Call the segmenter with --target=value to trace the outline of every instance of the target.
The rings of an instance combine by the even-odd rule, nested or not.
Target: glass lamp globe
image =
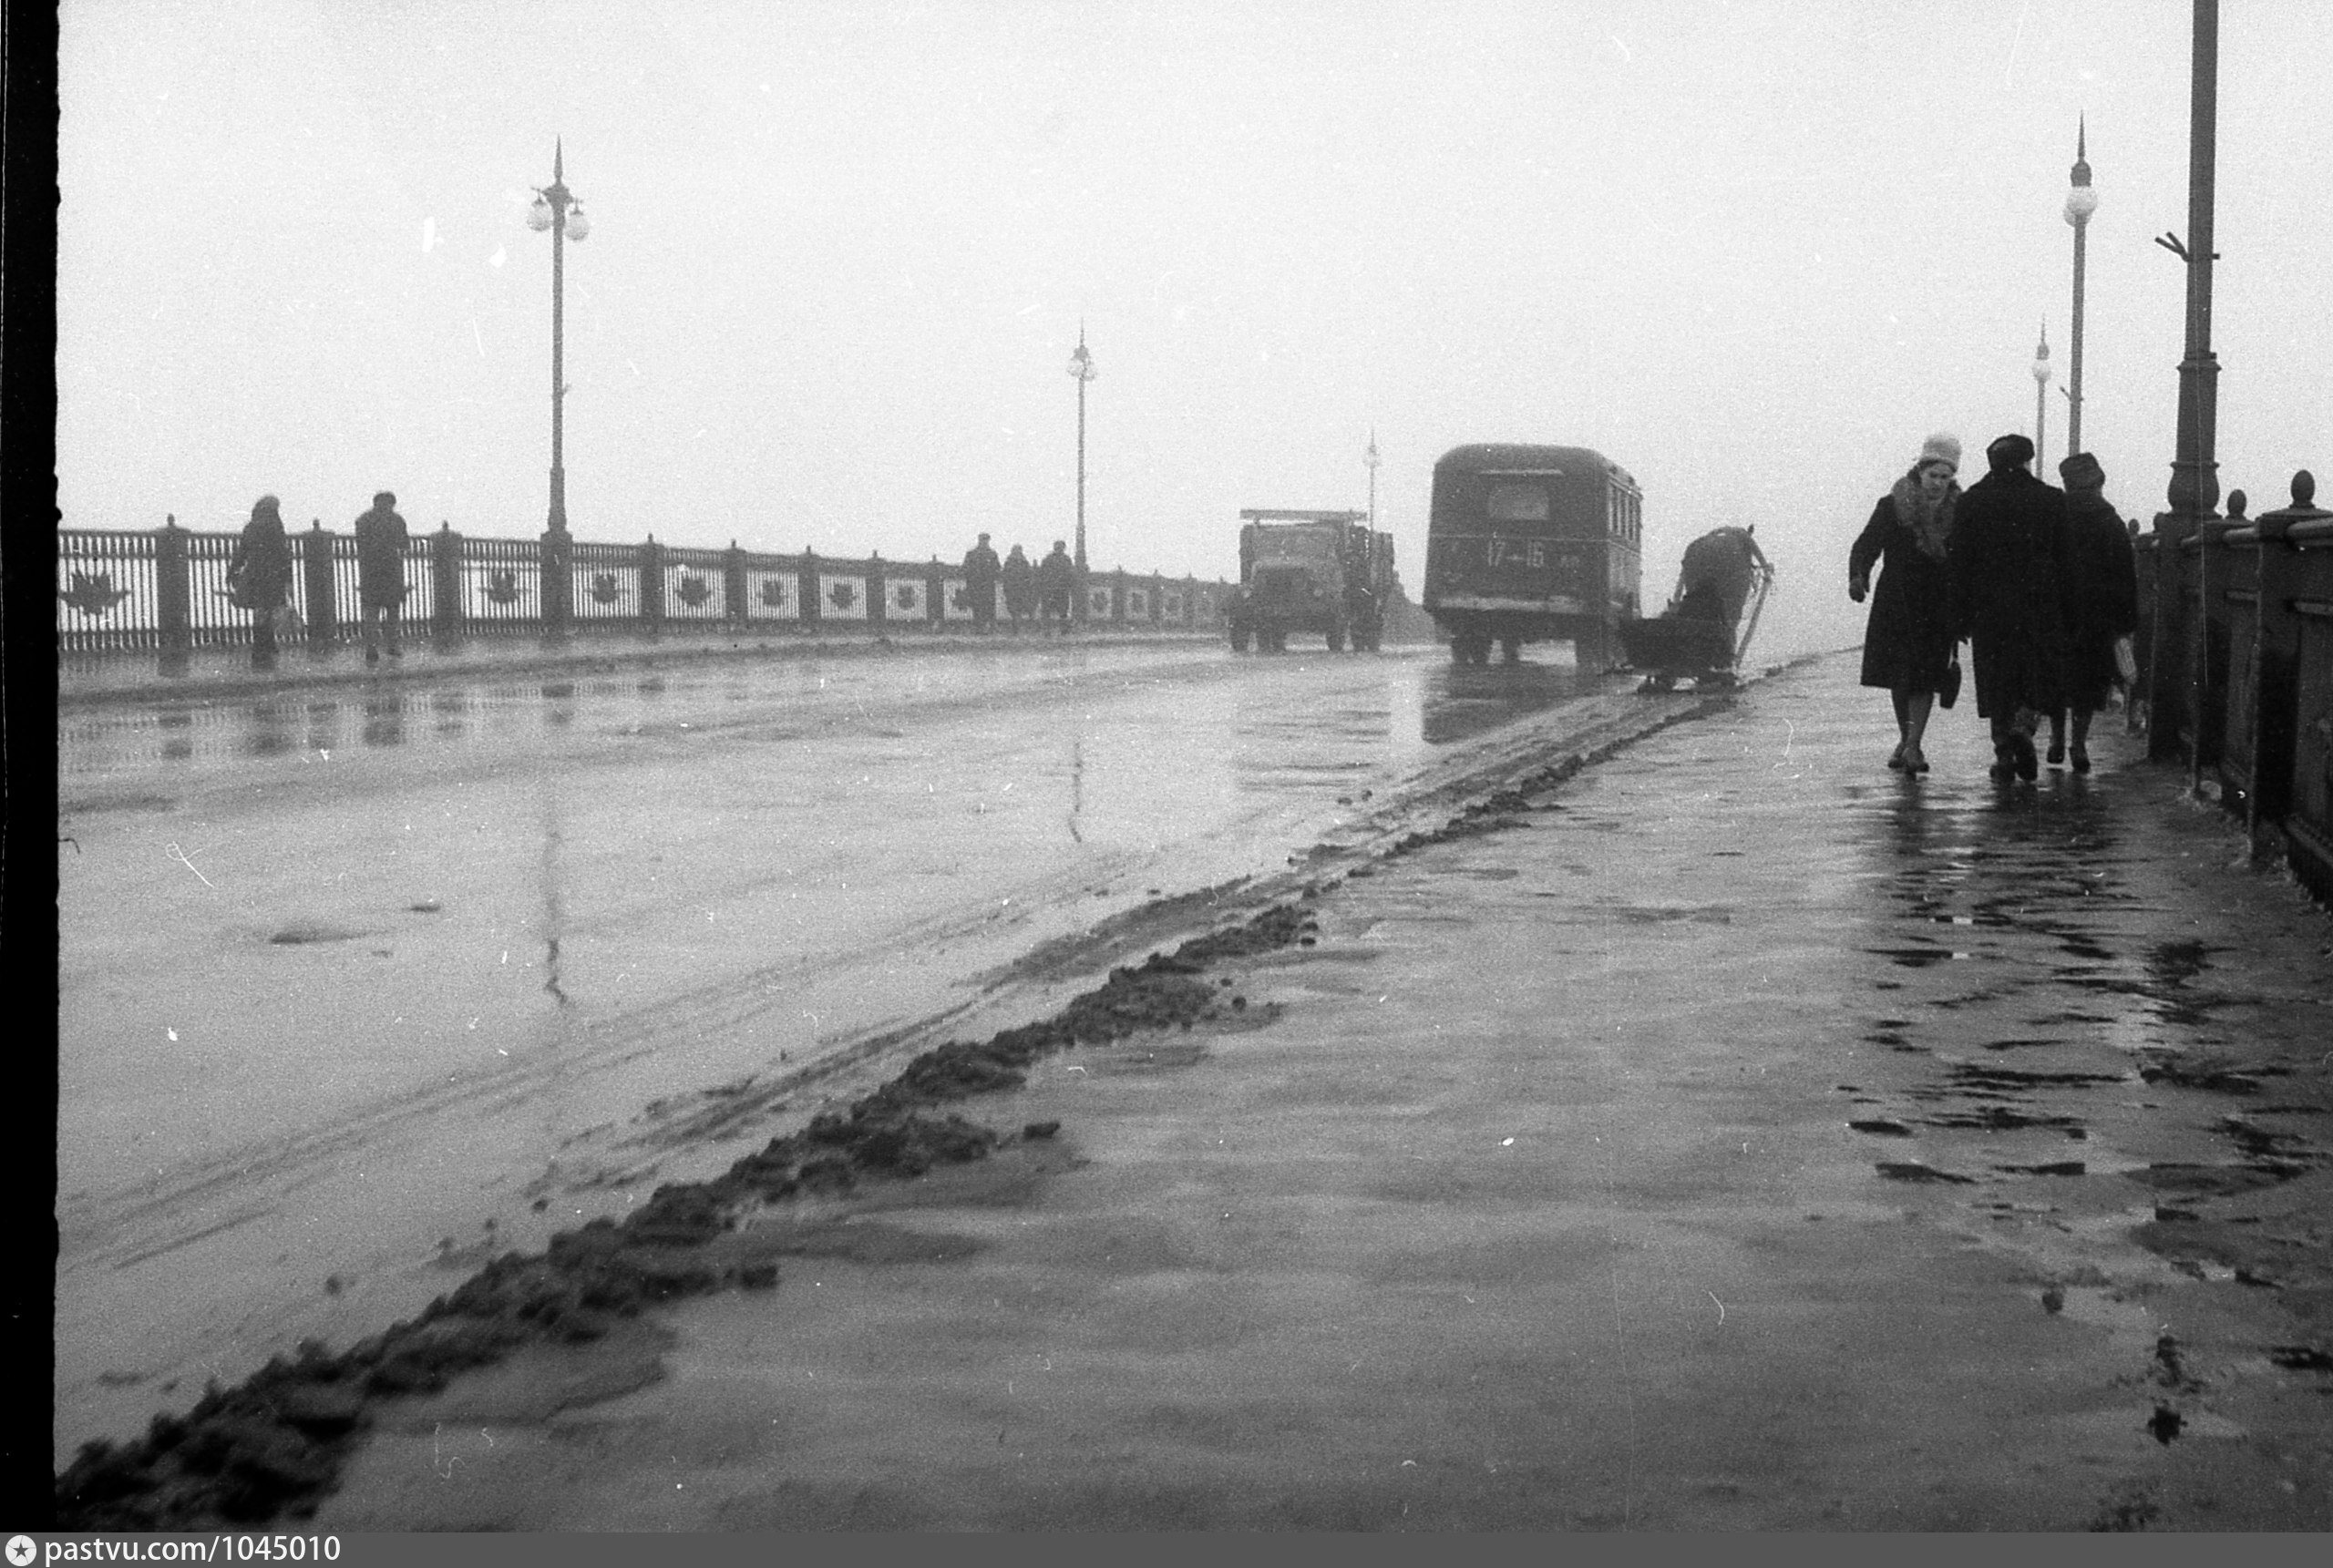
[[[552,210],[546,198],[539,194],[529,210],[527,220],[530,230],[542,232],[550,228],[552,220]]]
[[[1082,344],[1071,354],[1066,373],[1079,380],[1092,380],[1096,374],[1090,355]]]
[[[581,206],[570,208],[567,220],[565,232],[570,240],[580,241],[587,238],[590,229],[589,221]]]
[[[2047,358],[2039,358],[2033,363],[2032,374],[2038,384],[2046,384],[2051,378],[2052,373],[2050,365]]]
[[[2071,225],[2078,226],[2091,216],[2097,208],[2099,199],[2094,188],[2088,186],[2078,186],[2071,189],[2066,199],[2064,209],[2065,220]]]

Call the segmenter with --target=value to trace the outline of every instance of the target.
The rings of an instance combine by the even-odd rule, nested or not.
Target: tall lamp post
[[[2070,404],[2067,447],[2069,456],[2084,449],[2081,442],[2083,344],[2087,224],[2100,200],[2091,184],[2091,170],[2086,160],[2086,123],[2078,122],[2078,155],[2071,172],[2071,184],[2064,206],[2064,219],[2074,229],[2072,306],[2068,386],[2065,391]]]
[[[1363,461],[1369,471],[1369,495],[1368,514],[1370,528],[1374,532],[1376,526],[1375,500],[1376,491],[1376,473],[1381,460],[1372,428]]]
[[[1086,619],[1085,581],[1087,564],[1085,528],[1085,388],[1099,374],[1084,342],[1084,332],[1081,323],[1079,343],[1070,357],[1066,372],[1077,382],[1077,448],[1074,560],[1078,588],[1074,620]]]
[[[563,183],[563,144],[555,141],[553,184],[539,189],[528,214],[528,225],[536,231],[551,231],[553,245],[551,364],[551,456],[544,586],[544,610],[547,626],[562,630],[571,616],[571,576],[567,569],[567,548],[570,541],[564,502],[563,421],[563,244],[568,238],[581,242],[589,233],[589,222],[578,198]]]
[[[2157,573],[2169,574],[2177,565],[2176,548],[2215,517],[2220,495],[2215,458],[2216,359],[2210,343],[2215,166],[2217,0],[2193,0],[2188,226],[2184,239],[2167,233],[2155,241],[2181,260],[2186,272],[2184,353],[2180,365],[2174,457],[2165,511],[2155,516]],[[2207,670],[2200,653],[2190,651],[2186,712],[2179,712],[2180,695],[2157,678],[2169,665],[2161,626],[2150,640],[2149,755],[2167,758],[2184,742],[2188,745],[2192,789],[2200,774],[2199,730]],[[2207,602],[2201,579],[2209,554],[2198,553],[2198,607]],[[2199,607],[2191,642],[2200,651],[2204,616]],[[2158,592],[2157,617],[2166,615]]]
[[[2037,476],[2046,474],[2046,390],[2051,376],[2051,370],[2045,321],[2031,369],[2037,390],[2034,470]]]

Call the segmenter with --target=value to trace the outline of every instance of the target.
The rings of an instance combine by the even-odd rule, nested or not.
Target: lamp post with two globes
[[[549,188],[540,188],[528,213],[528,225],[536,231],[551,231],[553,238],[552,300],[551,456],[549,525],[554,532],[566,533],[562,443],[563,428],[563,241],[582,241],[589,234],[589,222],[578,198],[563,184],[563,147],[555,144],[554,181]]]

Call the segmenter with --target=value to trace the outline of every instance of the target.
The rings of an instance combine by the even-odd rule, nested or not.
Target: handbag
[[[1938,693],[1938,702],[1943,708],[1951,709],[1955,704],[1962,686],[1962,669],[1959,661],[1956,656],[1948,663]]]

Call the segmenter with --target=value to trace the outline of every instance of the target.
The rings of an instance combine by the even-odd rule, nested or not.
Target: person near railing
[[[1014,543],[1001,566],[1001,578],[1005,606],[1012,631],[1017,635],[1023,621],[1033,616],[1036,607],[1034,570],[1020,544]]]
[[[992,630],[995,616],[997,585],[1001,575],[1001,563],[990,542],[990,534],[979,533],[977,544],[966,554],[963,562],[967,594],[971,602],[975,629],[982,633]]]
[[[230,603],[253,613],[252,668],[261,671],[274,669],[277,656],[277,623],[288,601],[292,571],[291,552],[276,496],[265,495],[257,501],[229,560],[225,579]]]
[[[1957,437],[1940,433],[1928,438],[1915,463],[1880,499],[1850,551],[1848,595],[1856,603],[1872,599],[1858,680],[1863,686],[1889,690],[1900,739],[1886,765],[1914,777],[1930,771],[1922,744],[1937,698],[1951,689],[1958,640],[1953,621],[1947,556],[1960,493],[1956,478],[1962,446]],[[1876,594],[1869,577],[1876,564],[1883,569]]]
[[[408,539],[407,524],[395,509],[396,495],[385,490],[374,496],[372,507],[356,518],[354,526],[358,568],[359,605],[365,661],[369,665],[378,663],[385,640],[390,659],[402,657],[398,642],[398,620],[406,589],[403,575]]]
[[[1042,619],[1046,628],[1057,634],[1065,633],[1070,623],[1072,597],[1076,586],[1076,571],[1064,540],[1055,539],[1050,553],[1038,565],[1036,577]]]
[[[1978,714],[1989,722],[1996,759],[1990,773],[1997,781],[2036,779],[2040,759],[2032,740],[2041,717],[2063,704],[2067,651],[2064,599],[2069,576],[2065,496],[2030,472],[2036,448],[2029,437],[2014,433],[1997,438],[1985,449],[1989,471],[1962,496],[1949,546],[1957,632],[1969,640]]]
[[[2127,528],[2114,507],[2103,498],[2104,469],[2093,455],[2079,452],[2061,461],[2059,471],[2065,487],[2068,543],[2066,706],[2050,710],[2050,742],[2046,760],[2053,766],[2069,760],[2075,774],[2086,774],[2091,768],[2086,743],[2092,718],[2123,678],[2116,649],[2119,640],[2134,635],[2138,620],[2135,562]],[[2068,738],[2068,711],[2071,713],[2071,746]]]

